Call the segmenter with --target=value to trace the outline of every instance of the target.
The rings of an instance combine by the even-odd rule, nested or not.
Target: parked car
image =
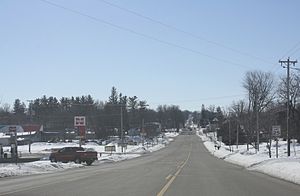
[[[84,148],[80,147],[65,147],[63,148],[62,148],[57,151],[51,153],[49,157],[50,161],[53,162],[62,162],[67,163],[65,162],[73,161],[76,163],[86,162],[87,165],[91,165],[96,159],[97,161],[97,152],[93,150],[90,149],[86,150]]]

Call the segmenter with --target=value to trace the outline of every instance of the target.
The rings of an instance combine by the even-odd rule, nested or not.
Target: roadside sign
[[[105,146],[105,152],[115,152],[116,150],[115,146],[113,145],[111,146]]]
[[[75,116],[74,119],[74,126],[77,127],[86,126],[86,120],[85,116]]]
[[[279,126],[272,126],[272,136],[275,137],[280,137],[281,135],[281,127]]]
[[[77,127],[78,131],[78,135],[80,136],[79,146],[80,148],[82,144],[82,140],[85,139],[86,135],[85,129],[86,123],[86,117],[84,116],[74,116],[74,126]]]
[[[120,146],[124,148],[127,148],[127,143],[119,143],[118,146]]]

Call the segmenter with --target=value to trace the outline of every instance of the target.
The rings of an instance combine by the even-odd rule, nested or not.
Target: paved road
[[[30,196],[55,195],[72,196],[76,195],[85,196],[98,195],[144,196],[162,195],[179,196],[191,196],[196,195],[207,196],[216,196],[220,195],[225,196],[238,196],[247,195],[264,196],[268,195],[273,196],[279,196],[300,195],[300,186],[280,180],[255,172],[251,172],[239,167],[225,162],[214,157],[209,154],[198,137],[195,135],[180,136],[166,148],[152,154],[135,159],[117,163],[93,166],[56,173],[30,176],[6,178],[0,179],[0,195],[15,195]]]

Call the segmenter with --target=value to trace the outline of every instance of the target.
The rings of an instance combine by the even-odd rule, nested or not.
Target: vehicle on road
[[[49,159],[52,162],[61,162],[66,163],[72,161],[79,164],[83,162],[84,162],[88,165],[91,165],[96,159],[97,161],[97,152],[93,150],[89,149],[85,149],[81,147],[64,147],[50,154]]]

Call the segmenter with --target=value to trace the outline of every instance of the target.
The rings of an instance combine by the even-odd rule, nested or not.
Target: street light
[[[231,111],[230,113],[229,111],[228,116],[224,122],[224,123],[228,122],[228,138],[229,146],[229,150],[231,153],[231,121],[230,123]]]
[[[121,150],[122,154],[124,151],[123,146],[124,148],[124,138],[123,123],[123,107],[125,107],[126,109],[127,105],[125,104],[118,104],[108,103],[105,105],[120,107],[120,123],[121,139]]]
[[[144,131],[144,115],[142,115],[142,128],[141,126],[142,138],[143,138],[142,140],[142,144],[144,147],[144,137],[146,133]],[[145,110],[147,106],[150,106],[148,104],[144,104],[139,106],[141,107],[138,109],[142,110]]]

